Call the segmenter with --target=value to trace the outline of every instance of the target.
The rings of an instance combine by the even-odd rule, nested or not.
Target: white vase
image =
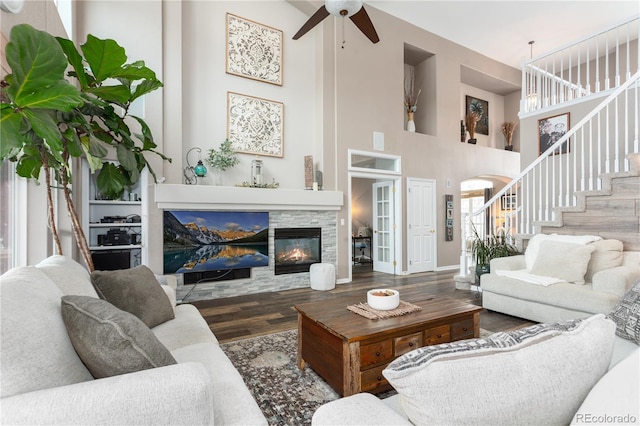
[[[410,132],[414,132],[416,131],[415,124],[413,119],[414,113],[412,112],[408,112],[408,117],[407,126],[406,130]]]
[[[213,169],[212,174],[212,179],[213,185],[217,186],[221,186],[221,180],[222,174],[221,170],[217,169]]]

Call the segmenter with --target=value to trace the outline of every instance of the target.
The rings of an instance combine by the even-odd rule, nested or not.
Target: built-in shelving
[[[133,267],[143,263],[146,256],[143,234],[146,227],[143,221],[143,203],[141,199],[141,190],[146,180],[146,173],[142,174],[141,180],[132,188],[125,191],[121,200],[109,200],[103,199],[97,190],[96,178],[97,174],[91,174],[87,163],[83,161],[82,168],[82,192],[83,196],[82,225],[94,258],[94,263],[99,263],[95,269],[110,269],[108,264],[109,254],[113,254],[114,259],[119,258],[119,266],[115,268],[115,259],[113,269],[118,269],[122,267],[121,260],[124,252],[129,252],[129,266]],[[127,234],[130,244],[119,244],[108,236],[112,230],[120,235]],[[110,218],[117,218],[112,222],[104,222]]]

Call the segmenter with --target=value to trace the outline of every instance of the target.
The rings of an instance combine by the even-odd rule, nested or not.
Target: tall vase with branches
[[[415,84],[415,75],[414,70],[411,66],[405,76],[404,87],[404,104],[407,115],[407,130],[414,132],[415,130],[414,114],[417,110],[419,97],[421,93],[421,88],[416,91]]]
[[[162,159],[172,161],[157,151],[150,129],[143,119],[130,114],[130,106],[135,100],[163,86],[154,73],[141,61],[127,63],[126,51],[113,40],[103,40],[90,35],[79,51],[72,41],[36,29],[27,24],[18,24],[11,29],[10,40],[6,47],[6,58],[12,72],[2,81],[1,100],[1,126],[0,161],[8,160],[16,163],[16,172],[19,176],[38,181],[42,170],[46,184],[50,227],[58,254],[63,254],[54,214],[52,190],[58,188],[62,190],[76,243],[90,272],[94,267],[88,243],[80,223],[78,213],[71,195],[73,178],[71,159],[85,157],[93,172],[100,171],[96,181],[99,192],[117,197],[137,182],[143,169],[148,168],[155,180],[155,174],[143,154],[150,152],[159,155]],[[114,152],[119,164],[117,166],[106,159],[110,152]],[[64,78],[67,67],[72,69],[67,76],[76,78],[77,86]]]
[[[465,124],[470,137],[467,143],[476,144],[476,139],[474,138],[476,126],[480,118],[479,114],[475,112],[469,112],[465,117]]]
[[[504,122],[501,127],[502,134],[505,138],[505,150],[513,151],[512,140],[517,123],[515,122]]]

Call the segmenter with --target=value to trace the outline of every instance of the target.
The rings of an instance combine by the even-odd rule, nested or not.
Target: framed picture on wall
[[[477,134],[489,135],[489,110],[488,101],[483,100],[467,95],[466,94],[466,99],[465,116],[469,113],[475,113],[479,115],[479,119],[476,125],[475,132]]]
[[[227,13],[226,18],[227,31],[226,50],[226,73],[282,86],[283,31],[231,14]]]
[[[539,154],[542,154],[566,134],[569,129],[570,123],[570,112],[549,117],[538,120],[539,138]],[[564,154],[569,152],[570,148],[570,139],[567,139],[553,154]]]
[[[227,134],[234,150],[238,152],[268,156],[283,157],[283,129],[284,107],[283,103],[279,102],[232,92],[227,92]]]

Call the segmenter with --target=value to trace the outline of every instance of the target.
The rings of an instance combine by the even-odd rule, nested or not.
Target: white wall
[[[184,154],[192,147],[201,147],[205,153],[212,148],[217,148],[227,135],[227,91],[284,103],[284,154],[283,158],[263,156],[265,180],[270,183],[274,179],[284,188],[304,188],[304,155],[314,155],[315,161],[319,160],[317,147],[322,138],[314,129],[318,128],[316,110],[316,88],[314,84],[317,70],[314,46],[314,33],[309,34],[296,42],[291,39],[299,24],[308,18],[286,2],[267,2],[263,5],[255,2],[189,1],[183,3],[182,35],[183,39],[183,140],[170,143],[181,142]],[[230,13],[283,31],[283,84],[280,86],[232,75],[226,73],[226,13]],[[249,154],[239,154],[240,164],[222,175],[222,184],[230,186],[250,180],[250,163],[257,156]],[[185,160],[181,158],[174,161],[178,165]],[[211,178],[205,178],[203,183],[211,183]]]

